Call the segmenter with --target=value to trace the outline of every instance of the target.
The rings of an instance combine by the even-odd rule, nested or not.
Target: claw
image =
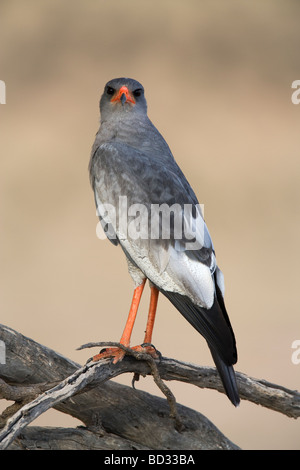
[[[135,382],[139,381],[140,377],[140,374],[136,373],[134,373],[132,381],[132,388],[135,389]]]
[[[155,346],[151,343],[143,343],[141,346],[141,347],[146,349],[146,352],[156,359],[157,359],[161,360],[162,356],[161,352],[157,350]],[[154,349],[154,354],[153,352]]]
[[[105,348],[101,350],[99,354],[93,356],[92,360],[95,362],[104,359],[109,358],[113,358],[113,363],[115,364],[123,359],[127,352],[122,349],[117,347],[112,348]],[[148,343],[144,343],[141,345],[135,346],[131,348],[134,351],[145,353],[151,355],[155,359],[161,359],[162,355],[152,344]]]
[[[161,354],[152,344],[148,343],[144,343],[140,345],[132,348],[132,349],[136,351],[148,354],[154,358],[155,359],[159,359],[161,358]]]
[[[94,362],[98,361],[102,359],[111,358],[113,358],[113,362],[114,364],[120,361],[124,358],[126,352],[119,348],[105,348],[101,350],[99,354],[95,355],[92,359]]]

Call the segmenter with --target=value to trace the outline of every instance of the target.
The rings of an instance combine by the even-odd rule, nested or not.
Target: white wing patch
[[[124,237],[118,233],[118,237],[121,243],[132,259],[149,280],[153,282],[158,287],[164,290],[178,293],[189,297],[195,304],[209,309],[213,305],[214,297],[215,287],[210,268],[196,260],[191,259],[182,251],[178,252],[170,245],[168,251],[156,244],[156,250],[153,246],[149,252],[149,245],[145,242],[144,249]],[[162,265],[167,261],[167,265],[163,271],[161,269]],[[165,260],[161,263],[161,257]]]
[[[216,268],[216,278],[219,289],[220,288],[223,297],[224,299],[225,290],[225,286],[224,277],[222,272],[218,266]]]
[[[171,247],[170,246],[171,254],[167,270],[171,277],[176,280],[177,285],[181,287],[183,294],[188,296],[196,304],[208,308],[209,308],[213,305],[215,288],[210,268],[195,259],[190,258],[183,252],[178,252]]]

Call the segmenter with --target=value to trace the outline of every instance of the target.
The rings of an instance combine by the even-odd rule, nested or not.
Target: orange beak
[[[123,104],[122,105],[126,102],[131,102],[129,103],[135,104],[135,101],[132,95],[126,86],[122,86],[111,100],[111,102],[115,102],[119,101]]]

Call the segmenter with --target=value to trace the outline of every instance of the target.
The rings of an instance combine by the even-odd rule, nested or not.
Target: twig
[[[104,347],[106,346],[119,348],[123,350],[129,355],[140,361],[144,361],[148,364],[151,371],[154,381],[158,387],[165,396],[168,402],[170,409],[170,417],[174,419],[176,430],[181,431],[185,428],[180,418],[177,409],[175,397],[167,385],[163,381],[160,376],[156,363],[153,357],[149,354],[143,351],[137,350],[127,347],[120,343],[114,342],[95,342],[93,343],[88,343],[81,346],[76,349],[80,350],[93,347]],[[134,372],[133,385],[137,378],[138,374]],[[162,355],[159,352],[160,360]]]

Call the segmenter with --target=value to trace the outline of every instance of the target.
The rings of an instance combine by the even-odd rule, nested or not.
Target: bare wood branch
[[[22,431],[21,438],[14,441],[9,447],[10,450],[71,450],[112,450],[116,451],[129,450],[148,450],[148,447],[132,442],[132,441],[113,434],[107,434],[103,437],[96,434],[91,430],[83,427],[71,428],[54,428],[34,426],[30,426]]]
[[[288,389],[282,386],[274,384],[265,380],[256,379],[240,372],[236,372],[237,382],[240,396],[242,400],[246,400],[296,419],[300,416],[300,392]],[[159,365],[158,369],[162,380],[177,380],[195,385],[201,388],[205,388],[214,389],[224,393],[222,384],[218,374],[215,368],[206,367],[202,367],[173,360],[164,358],[162,369]]]
[[[114,342],[105,343],[103,342],[96,343],[90,343],[80,346],[77,350],[94,347],[104,347],[102,346],[116,347],[122,349],[129,355],[140,361],[145,361],[148,365],[150,369],[151,374],[153,377],[154,381],[158,387],[166,397],[168,401],[170,408],[170,417],[174,419],[175,425],[177,430],[179,431],[183,429],[183,425],[179,417],[177,410],[176,403],[176,399],[171,391],[162,380],[159,373],[156,362],[151,355],[139,350],[135,350],[125,346],[123,344]],[[135,370],[134,374],[133,385],[139,375]],[[161,353],[157,351],[159,358],[159,363],[162,359]]]
[[[128,440],[132,448],[140,447],[152,449],[236,449],[238,447],[228,439],[206,418],[202,414],[181,405],[177,404],[178,413],[184,425],[184,432],[180,433],[174,428],[174,422],[169,416],[169,408],[166,400],[112,381],[100,384],[93,384],[84,388],[81,392],[56,404],[54,408],[70,415],[80,420],[101,439],[100,445],[110,445],[112,435]],[[0,377],[7,383],[11,385],[43,384],[47,387],[47,382],[51,382],[65,379],[77,371],[80,366],[50,349],[45,347],[7,327],[0,325],[0,339],[5,342],[7,354],[5,365],[0,365]],[[130,357],[126,357],[123,362],[124,366],[124,372],[134,370],[134,364],[143,364]],[[12,445],[18,444],[21,438],[24,445],[27,441],[26,436],[30,427],[25,427]],[[141,375],[150,372],[149,366],[145,363],[145,371],[140,370]],[[57,448],[61,448],[58,437],[56,443]],[[55,442],[55,434],[51,442]],[[112,367],[108,363],[105,367]],[[91,441],[91,448],[95,445]]]
[[[25,348],[41,349],[48,362],[55,357],[61,365],[65,364],[66,369],[73,369],[73,373],[50,390],[40,395],[41,392],[50,386],[46,383],[31,385],[17,384],[24,365],[14,364],[16,373],[15,380],[12,380],[12,368],[8,367],[5,375],[3,366],[0,366],[0,376],[5,382],[0,382],[0,393],[7,398],[21,400],[33,394],[40,394],[37,398],[17,411],[1,434],[2,438],[2,448],[6,448],[21,431],[41,413],[53,406],[80,419],[91,428],[102,429],[99,425],[99,417],[106,431],[115,432],[122,422],[108,412],[112,404],[116,405],[118,399],[120,404],[120,386],[127,402],[125,406],[132,405],[132,393],[142,393],[114,383],[103,383],[111,378],[126,372],[131,372],[145,376],[151,373],[151,362],[147,357],[147,362],[139,361],[132,357],[126,356],[122,362],[114,365],[107,360],[100,363],[90,363],[80,369],[77,365],[42,346],[4,327],[9,332],[8,336],[12,341],[12,336],[21,337],[21,342]],[[237,379],[241,398],[248,400],[295,418],[300,416],[300,393],[262,380],[257,380],[237,372]],[[219,377],[214,368],[197,366],[161,357],[161,362],[155,362],[154,376],[157,372],[160,380],[177,380],[193,384],[201,388],[210,388],[223,392],[223,388]],[[191,429],[191,421],[187,418],[193,411],[178,405],[178,413],[184,424],[183,440],[186,448],[186,439]],[[126,430],[122,436],[131,439],[134,433],[134,439],[140,439],[136,435],[136,430],[126,424]],[[52,384],[57,382],[59,369],[54,368],[50,375],[48,370],[48,379],[52,378]],[[149,448],[156,448],[149,431]],[[161,408],[161,400],[156,397],[150,397],[156,399],[155,408]],[[168,431],[172,435],[172,425],[170,419],[167,423]],[[224,447],[229,448],[233,444],[223,440]],[[36,382],[37,378],[33,374],[30,378],[32,382]],[[194,424],[198,419],[200,414],[196,414],[193,418]],[[60,374],[65,373],[64,367],[60,367]],[[166,417],[167,413],[165,408],[161,416]],[[138,444],[144,445],[145,442],[134,441]],[[91,393],[93,405],[88,397]],[[28,363],[29,370],[32,361]],[[193,448],[197,448],[193,441]],[[73,396],[71,400],[66,398]],[[138,405],[135,400],[134,406]]]
[[[272,383],[265,380],[259,380],[248,376],[240,372],[236,372],[239,393],[241,398],[294,418],[300,417],[300,393]],[[207,388],[217,390],[224,394],[224,389],[219,376],[215,368],[194,365],[192,364],[161,357],[161,360],[156,364],[160,379],[167,380],[175,380],[195,385],[201,388]],[[77,349],[95,347],[114,346],[123,348],[129,354],[139,359],[143,359],[147,361],[147,355],[143,355],[123,346],[118,343],[108,342],[110,343],[99,342],[95,343],[89,343]],[[138,372],[138,363],[131,372],[146,374],[145,370]]]
[[[72,396],[77,393],[93,381],[95,380],[95,374],[97,377],[102,375],[103,381],[108,380],[111,376],[109,368],[103,371],[103,367],[104,363],[91,363],[79,369],[73,374],[61,382],[56,386],[40,395],[29,403],[25,405],[12,416],[3,430],[0,435],[0,449],[6,449],[8,446],[23,429],[40,415],[60,402]],[[97,380],[101,381],[100,376]]]

